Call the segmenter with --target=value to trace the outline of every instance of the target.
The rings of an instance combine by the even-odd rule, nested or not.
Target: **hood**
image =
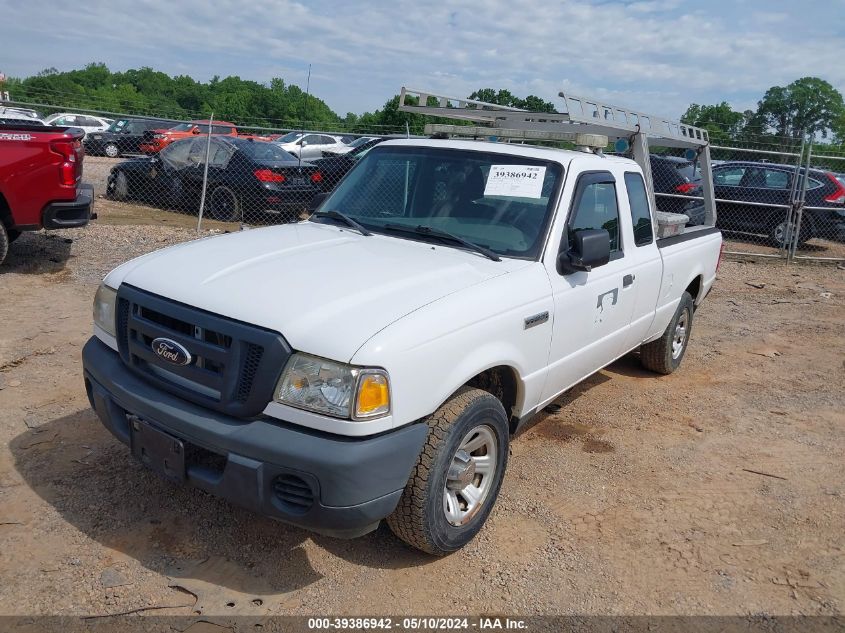
[[[524,260],[491,261],[476,254],[444,246],[379,235],[365,237],[341,226],[307,222],[252,230],[191,242],[150,254],[127,263],[110,273],[105,281],[116,288],[121,282],[201,309],[280,332],[294,349],[347,362],[362,344],[388,325],[421,307],[460,290],[528,265]]]

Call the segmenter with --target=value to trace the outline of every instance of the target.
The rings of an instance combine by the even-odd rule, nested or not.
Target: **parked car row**
[[[782,246],[788,241],[790,233],[787,217],[794,189],[800,191],[807,177],[807,185],[799,239],[799,245],[817,237],[832,239],[845,239],[845,176],[819,169],[797,170],[794,166],[765,162],[741,161],[714,161],[712,169],[717,209],[717,226],[725,230],[764,236],[776,246]],[[690,217],[689,225],[699,225],[704,223],[704,209],[701,200],[701,175],[693,162],[679,157],[651,155],[651,163],[658,210],[685,214]],[[799,182],[792,185],[797,173]]]

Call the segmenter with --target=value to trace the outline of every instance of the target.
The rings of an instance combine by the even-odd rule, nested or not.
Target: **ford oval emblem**
[[[153,340],[151,344],[152,351],[160,358],[165,361],[172,364],[182,366],[190,364],[192,360],[191,354],[185,347],[173,340],[160,337]]]

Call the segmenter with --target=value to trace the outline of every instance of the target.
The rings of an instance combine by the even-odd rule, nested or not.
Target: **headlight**
[[[155,133],[154,138],[159,139],[163,139],[167,138],[167,135],[165,134],[156,134]]]
[[[386,372],[380,369],[360,368],[304,354],[294,354],[288,362],[279,381],[276,392],[276,401],[296,407],[334,416],[359,420],[386,415],[390,410],[390,397],[389,380]]]
[[[99,287],[94,298],[93,313],[94,323],[106,332],[112,336],[116,336],[115,315],[116,291],[103,283]]]

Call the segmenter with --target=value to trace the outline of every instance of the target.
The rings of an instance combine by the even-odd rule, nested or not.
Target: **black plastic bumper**
[[[82,354],[86,389],[92,406],[107,429],[125,444],[132,446],[132,427],[136,417],[184,443],[186,482],[251,510],[308,529],[333,536],[349,538],[362,535],[376,528],[380,520],[394,511],[426,436],[427,426],[420,422],[376,437],[354,438],[315,432],[268,418],[245,420],[228,416],[185,401],[149,385],[124,365],[117,353],[93,336],[85,346]],[[304,491],[297,505],[291,505],[279,491],[291,480]]]
[[[75,201],[61,202],[54,202],[47,205],[43,212],[42,222],[45,229],[58,229],[77,228],[87,225],[92,216],[94,200],[94,190],[93,185],[87,184],[77,186],[77,193]]]

